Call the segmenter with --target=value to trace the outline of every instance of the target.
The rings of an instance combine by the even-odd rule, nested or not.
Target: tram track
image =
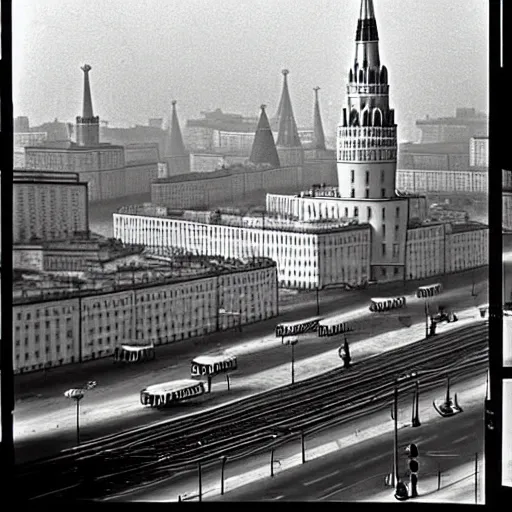
[[[256,445],[273,438],[276,431],[310,427],[317,428],[337,415],[348,417],[375,401],[376,391],[382,393],[378,403],[389,397],[389,386],[397,375],[409,371],[426,372],[445,367],[454,369],[465,360],[467,366],[485,364],[487,357],[487,325],[484,323],[461,329],[367,359],[347,370],[338,369],[299,383],[269,392],[149,429],[145,428],[104,439],[102,443],[92,443],[82,450],[20,469],[20,479],[29,479],[34,483],[43,479],[46,483],[52,474],[59,474],[53,482],[56,493],[67,487],[71,492],[83,477],[97,484],[96,495],[114,487],[130,485],[144,473],[154,476],[164,468],[180,468],[196,460],[207,461],[221,453],[225,454]],[[40,496],[49,489],[37,484],[32,486],[32,497]],[[435,372],[422,377],[422,386],[439,378]]]

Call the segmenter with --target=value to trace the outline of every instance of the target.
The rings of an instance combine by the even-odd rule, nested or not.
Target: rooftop
[[[469,148],[466,143],[403,143],[399,145],[399,153],[436,154],[445,154],[452,153],[469,154]]]
[[[55,274],[30,270],[18,270],[13,272],[13,304],[23,304],[62,299],[99,295],[116,291],[145,289],[160,285],[191,281],[196,279],[270,267],[275,267],[276,263],[268,258],[256,258],[244,261],[218,257],[192,255],[179,248],[162,248],[154,251],[145,250],[143,255],[125,265],[118,265],[114,268],[95,269],[75,276]]]
[[[206,173],[202,172],[188,173],[162,178],[157,178],[152,181],[152,183],[160,184],[167,183],[178,183],[190,181],[199,181],[231,176],[231,175],[242,174],[255,171],[255,170],[270,169],[273,167],[268,164],[253,164],[249,162],[245,164],[237,164],[232,166]],[[220,158],[222,155],[218,154]]]
[[[286,218],[272,212],[251,212],[243,211],[233,208],[226,208],[213,211],[201,210],[172,210],[166,207],[155,206],[147,203],[142,205],[125,206],[118,209],[117,214],[146,216],[151,217],[166,218],[203,224],[208,224],[257,229],[318,234],[323,234],[338,231],[344,231],[350,229],[364,229],[370,226],[365,223],[359,223],[357,219],[352,218],[330,219],[324,219],[309,222]]]
[[[91,146],[80,146],[74,142],[69,140],[64,141],[46,142],[44,144],[36,146],[26,146],[25,150],[32,151],[30,150],[39,151],[47,151],[58,150],[77,151],[82,152],[87,151],[103,149],[116,149],[114,150],[124,149],[124,147],[119,145],[113,145],[109,143],[101,143],[97,145]]]
[[[471,222],[464,223],[460,223],[452,224],[452,232],[455,233],[471,231],[475,230],[488,229],[488,227],[486,224],[474,221],[469,221]]]

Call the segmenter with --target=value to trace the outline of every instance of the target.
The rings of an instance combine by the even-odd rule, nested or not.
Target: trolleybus
[[[191,374],[192,378],[199,378],[206,377],[208,385],[208,392],[211,392],[211,382],[213,377],[222,374],[226,374],[226,379],[228,387],[228,391],[230,389],[229,372],[233,371],[237,369],[237,357],[234,355],[223,354],[219,355],[208,355],[196,357],[191,363]]]
[[[204,383],[202,382],[190,379],[185,379],[152,385],[145,388],[140,392],[140,400],[142,405],[151,407],[160,408],[174,405],[181,402],[201,396],[205,393]]]
[[[116,347],[113,354],[114,362],[130,363],[141,362],[149,360],[154,360],[156,356],[154,345],[152,344],[124,344]]]

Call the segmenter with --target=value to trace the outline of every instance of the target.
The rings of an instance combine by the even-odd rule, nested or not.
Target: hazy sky
[[[333,134],[344,105],[347,75],[355,53],[354,39],[361,0],[13,0],[13,38],[14,114],[29,116],[31,126],[54,119],[73,121],[81,112],[83,74],[79,67],[85,63],[92,65],[91,80],[94,112],[113,126],[145,125],[150,117],[168,117],[171,100],[176,98],[182,128],[187,118],[200,117],[200,111],[219,108],[227,112],[258,116],[260,103],[267,103],[269,114],[274,115],[279,100],[283,67],[290,70],[289,81],[292,104],[299,125],[312,125],[313,87],[321,86],[320,99],[325,132]],[[488,0],[374,0],[380,40],[381,61],[389,70],[391,106],[395,108],[400,140],[415,139],[414,121],[425,116],[451,116],[457,106],[487,110],[488,63]]]

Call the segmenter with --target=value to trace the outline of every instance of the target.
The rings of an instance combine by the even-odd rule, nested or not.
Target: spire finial
[[[315,92],[315,97],[317,101],[318,99],[318,92],[320,89],[320,87],[318,86],[314,87],[313,89]]]
[[[265,111],[263,110],[265,110],[267,106],[266,104],[261,104],[263,105],[260,105],[261,110]]]
[[[289,73],[289,70],[288,69],[284,69],[283,68],[282,73],[286,79],[286,77]]]
[[[87,73],[92,69],[90,65],[86,64],[80,68],[85,72],[83,73]]]

